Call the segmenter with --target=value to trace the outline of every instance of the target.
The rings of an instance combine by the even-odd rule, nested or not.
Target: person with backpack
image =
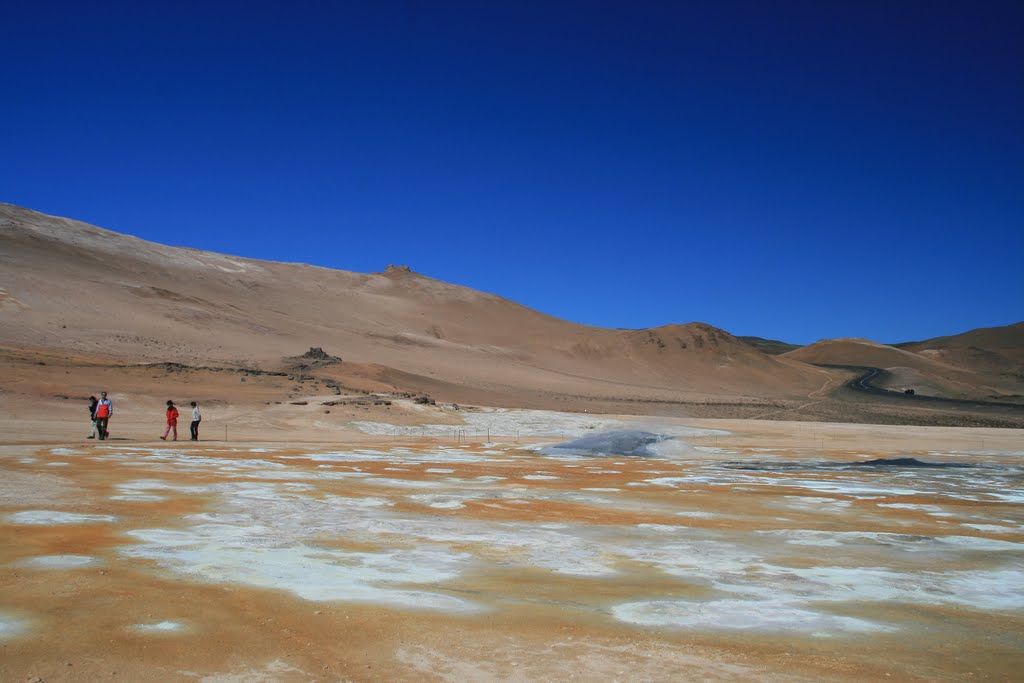
[[[109,436],[108,427],[109,420],[113,415],[113,408],[112,403],[107,397],[107,392],[101,392],[101,397],[96,406],[94,413],[96,426],[99,440],[104,440]]]
[[[89,409],[91,425],[91,430],[88,439],[94,439],[98,433],[96,410],[98,403],[96,396],[89,396]]]
[[[167,406],[166,413],[167,426],[164,433],[160,438],[162,440],[166,440],[169,433],[173,432],[173,440],[177,441],[177,422],[179,415],[179,413],[172,400],[166,402]]]

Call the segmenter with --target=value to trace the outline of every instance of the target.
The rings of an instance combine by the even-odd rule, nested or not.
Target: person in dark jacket
[[[94,396],[89,396],[89,409],[91,425],[91,430],[88,439],[94,439],[98,434],[98,428],[96,414],[96,408],[98,404],[98,399]]]

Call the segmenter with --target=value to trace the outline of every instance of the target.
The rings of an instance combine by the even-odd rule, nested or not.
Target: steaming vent
[[[657,457],[662,455],[656,448],[657,444],[673,439],[674,437],[643,431],[614,431],[584,437],[542,449],[541,453],[547,455],[563,455],[593,457],[623,456],[628,457]]]

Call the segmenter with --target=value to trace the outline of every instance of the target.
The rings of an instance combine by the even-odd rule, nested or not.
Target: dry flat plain
[[[318,442],[315,432],[263,442],[161,442],[128,425],[111,441],[36,439],[10,417],[0,421],[6,444],[0,448],[0,681],[116,680],[151,681],[804,680],[1018,680],[1024,663],[1024,449],[1019,430],[844,425],[728,420],[658,420],[536,411],[480,409],[439,424],[356,422],[361,431]],[[674,437],[649,446],[651,453],[588,455],[545,449],[558,441],[622,430],[639,430]]]

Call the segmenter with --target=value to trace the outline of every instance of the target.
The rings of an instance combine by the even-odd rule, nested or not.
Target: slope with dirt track
[[[786,353],[783,357],[823,366],[852,366],[858,368],[881,368],[886,372],[873,379],[873,386],[895,392],[911,390],[917,395],[974,401],[988,401],[1009,400],[1020,391],[1021,383],[1014,378],[1002,375],[997,372],[979,372],[975,369],[912,351],[866,340],[845,338],[824,341]]]

